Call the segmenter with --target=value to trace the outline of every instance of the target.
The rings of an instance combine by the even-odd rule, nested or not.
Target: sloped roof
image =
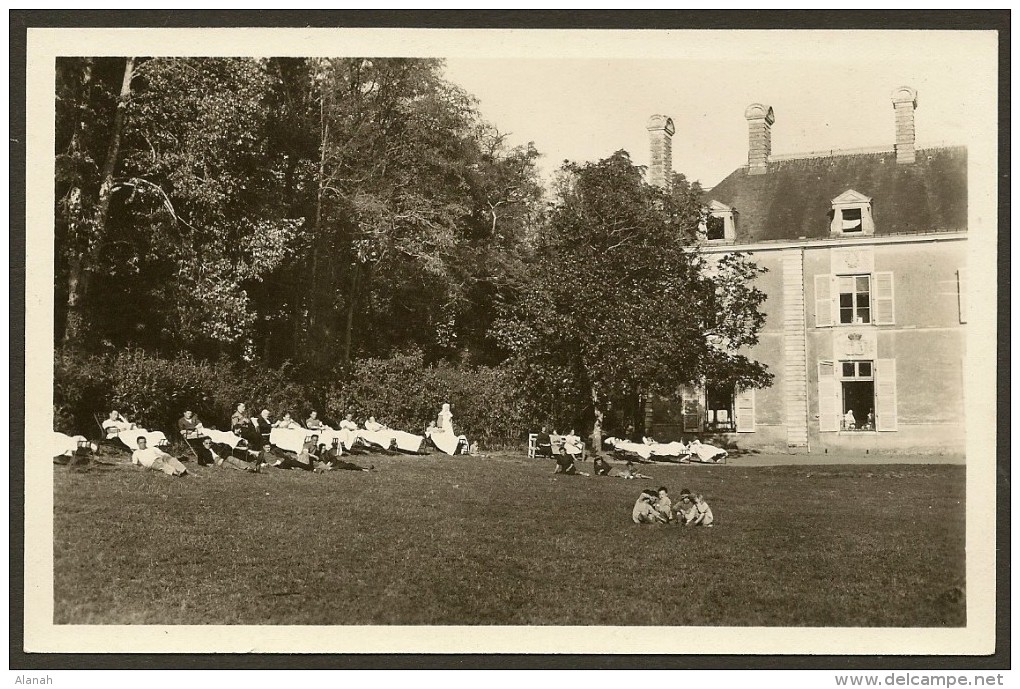
[[[749,175],[746,166],[740,167],[705,194],[706,202],[718,201],[734,208],[737,213],[735,241],[739,243],[828,237],[832,201],[851,188],[871,198],[876,235],[967,230],[967,153],[964,147],[918,149],[914,164],[897,164],[894,152],[847,153],[813,157],[802,157],[770,161],[766,174]]]

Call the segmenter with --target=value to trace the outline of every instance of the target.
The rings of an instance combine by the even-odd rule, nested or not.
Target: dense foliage
[[[121,406],[155,424],[171,424],[184,404],[209,417],[223,419],[237,400],[282,409],[371,412],[407,429],[419,428],[447,400],[474,434],[509,442],[542,420],[584,429],[616,399],[620,406],[706,376],[752,386],[767,384],[768,373],[742,355],[760,330],[762,294],[752,286],[758,268],[737,254],[709,266],[694,248],[703,213],[699,189],[678,176],[666,191],[648,185],[624,152],[597,163],[563,166],[550,204],[537,175],[535,146],[509,147],[505,135],[478,115],[474,98],[443,78],[443,61],[430,59],[62,58],[56,64],[56,319],[58,423],[81,423],[95,407]]]

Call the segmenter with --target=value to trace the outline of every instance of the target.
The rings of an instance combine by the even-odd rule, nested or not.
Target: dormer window
[[[837,236],[873,235],[874,231],[874,223],[872,215],[872,199],[854,190],[850,189],[832,200],[830,234]]]
[[[736,209],[714,200],[708,205],[706,218],[701,227],[707,241],[712,242],[730,242],[735,241]]]
[[[710,241],[721,240],[725,240],[725,221],[722,217],[714,216],[709,216],[706,221],[706,238]]]

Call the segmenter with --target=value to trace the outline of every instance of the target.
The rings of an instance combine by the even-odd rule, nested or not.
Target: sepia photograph
[[[806,30],[632,31],[454,29],[30,29],[28,35],[25,650],[35,652],[364,652],[989,654],[995,647],[996,312],[997,33],[993,31]]]

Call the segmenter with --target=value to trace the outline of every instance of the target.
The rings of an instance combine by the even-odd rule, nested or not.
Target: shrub
[[[192,409],[206,425],[225,429],[238,402],[245,402],[252,416],[265,407],[277,415],[289,410],[300,423],[312,408],[334,423],[350,412],[361,422],[371,414],[394,428],[419,433],[430,420],[435,420],[443,402],[452,404],[455,429],[488,448],[517,446],[549,416],[540,412],[523,368],[511,366],[456,366],[443,362],[427,366],[420,351],[385,358],[355,361],[345,376],[328,384],[307,380],[298,368],[286,365],[273,369],[233,363],[224,358],[214,361],[197,360],[186,353],[167,358],[136,349],[114,355],[92,355],[58,351],[55,361],[55,422],[57,429],[69,433],[98,433],[91,415],[116,408],[137,423],[176,438],[176,422],[185,409]]]

